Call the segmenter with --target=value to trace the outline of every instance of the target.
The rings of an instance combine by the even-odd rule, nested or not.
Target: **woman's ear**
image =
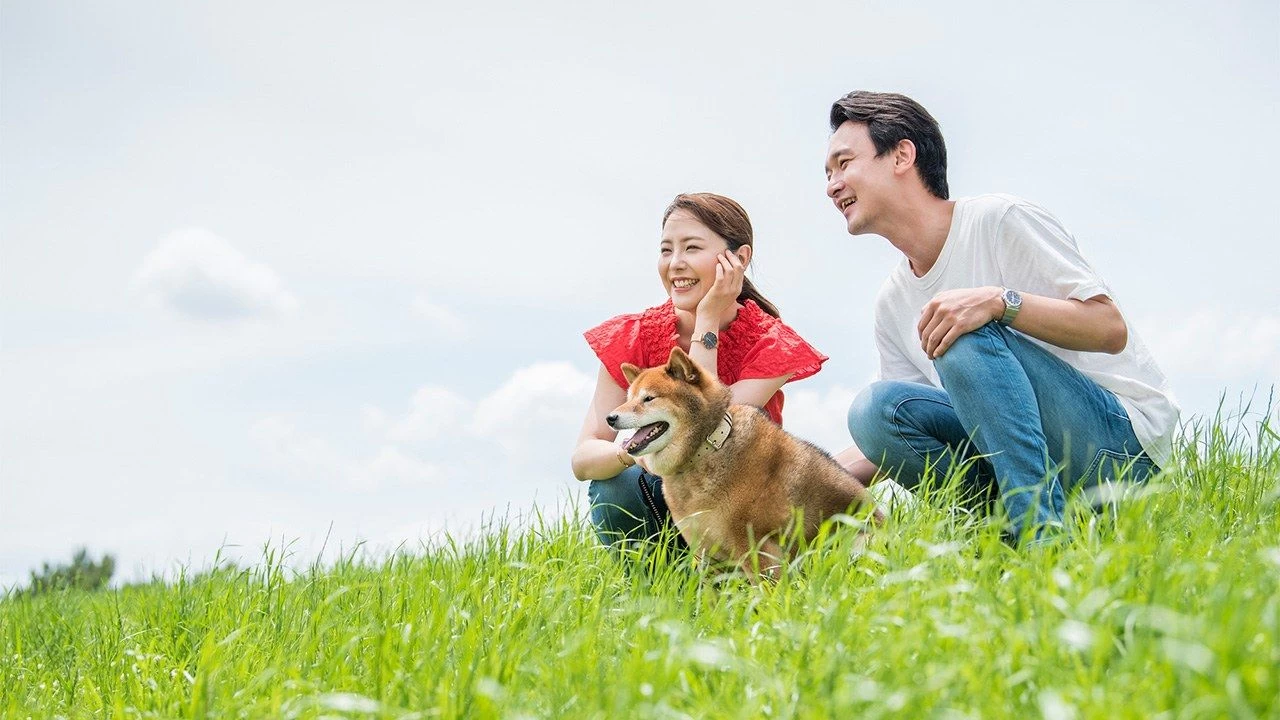
[[[735,252],[744,266],[749,265],[752,255],[753,247],[748,245],[741,245]]]

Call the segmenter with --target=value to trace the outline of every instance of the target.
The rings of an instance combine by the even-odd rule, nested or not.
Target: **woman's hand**
[[[651,466],[650,461],[651,455],[645,455],[638,457],[633,457],[634,462],[642,468],[647,474],[655,474]]]
[[[742,290],[746,267],[738,255],[728,249],[717,256],[716,278],[712,286],[698,304],[696,311],[697,315],[710,321],[718,328],[721,319],[735,303]]]

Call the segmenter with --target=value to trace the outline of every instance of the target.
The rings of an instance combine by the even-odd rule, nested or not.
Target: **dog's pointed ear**
[[[622,363],[620,367],[622,373],[629,385],[633,383],[641,371],[641,369],[636,366],[629,363]]]
[[[701,368],[677,345],[672,349],[666,369],[667,374],[678,380],[682,380],[691,384],[697,384],[701,378]]]

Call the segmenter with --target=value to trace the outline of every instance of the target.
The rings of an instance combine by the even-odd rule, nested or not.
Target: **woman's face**
[[[675,210],[668,218],[663,227],[658,266],[659,276],[675,307],[688,312],[696,312],[698,304],[714,284],[716,276],[717,257],[728,249],[727,242],[685,210]]]

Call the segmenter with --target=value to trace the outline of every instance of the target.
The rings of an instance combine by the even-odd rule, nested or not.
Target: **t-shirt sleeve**
[[[584,337],[588,344],[619,387],[626,389],[628,384],[620,366],[625,362],[643,366],[640,319],[638,315],[623,315],[611,319],[585,332]]]
[[[1011,206],[1002,218],[997,234],[997,257],[1003,282],[1006,286],[1022,292],[1064,299],[1085,300],[1102,294],[1110,297],[1111,293],[1101,278],[1082,256],[1074,238],[1053,215],[1035,205],[1023,202]]]
[[[817,373],[829,358],[815,349],[794,330],[780,321],[775,321],[770,324],[744,358],[739,379],[765,379],[791,375],[789,382],[804,379]]]

